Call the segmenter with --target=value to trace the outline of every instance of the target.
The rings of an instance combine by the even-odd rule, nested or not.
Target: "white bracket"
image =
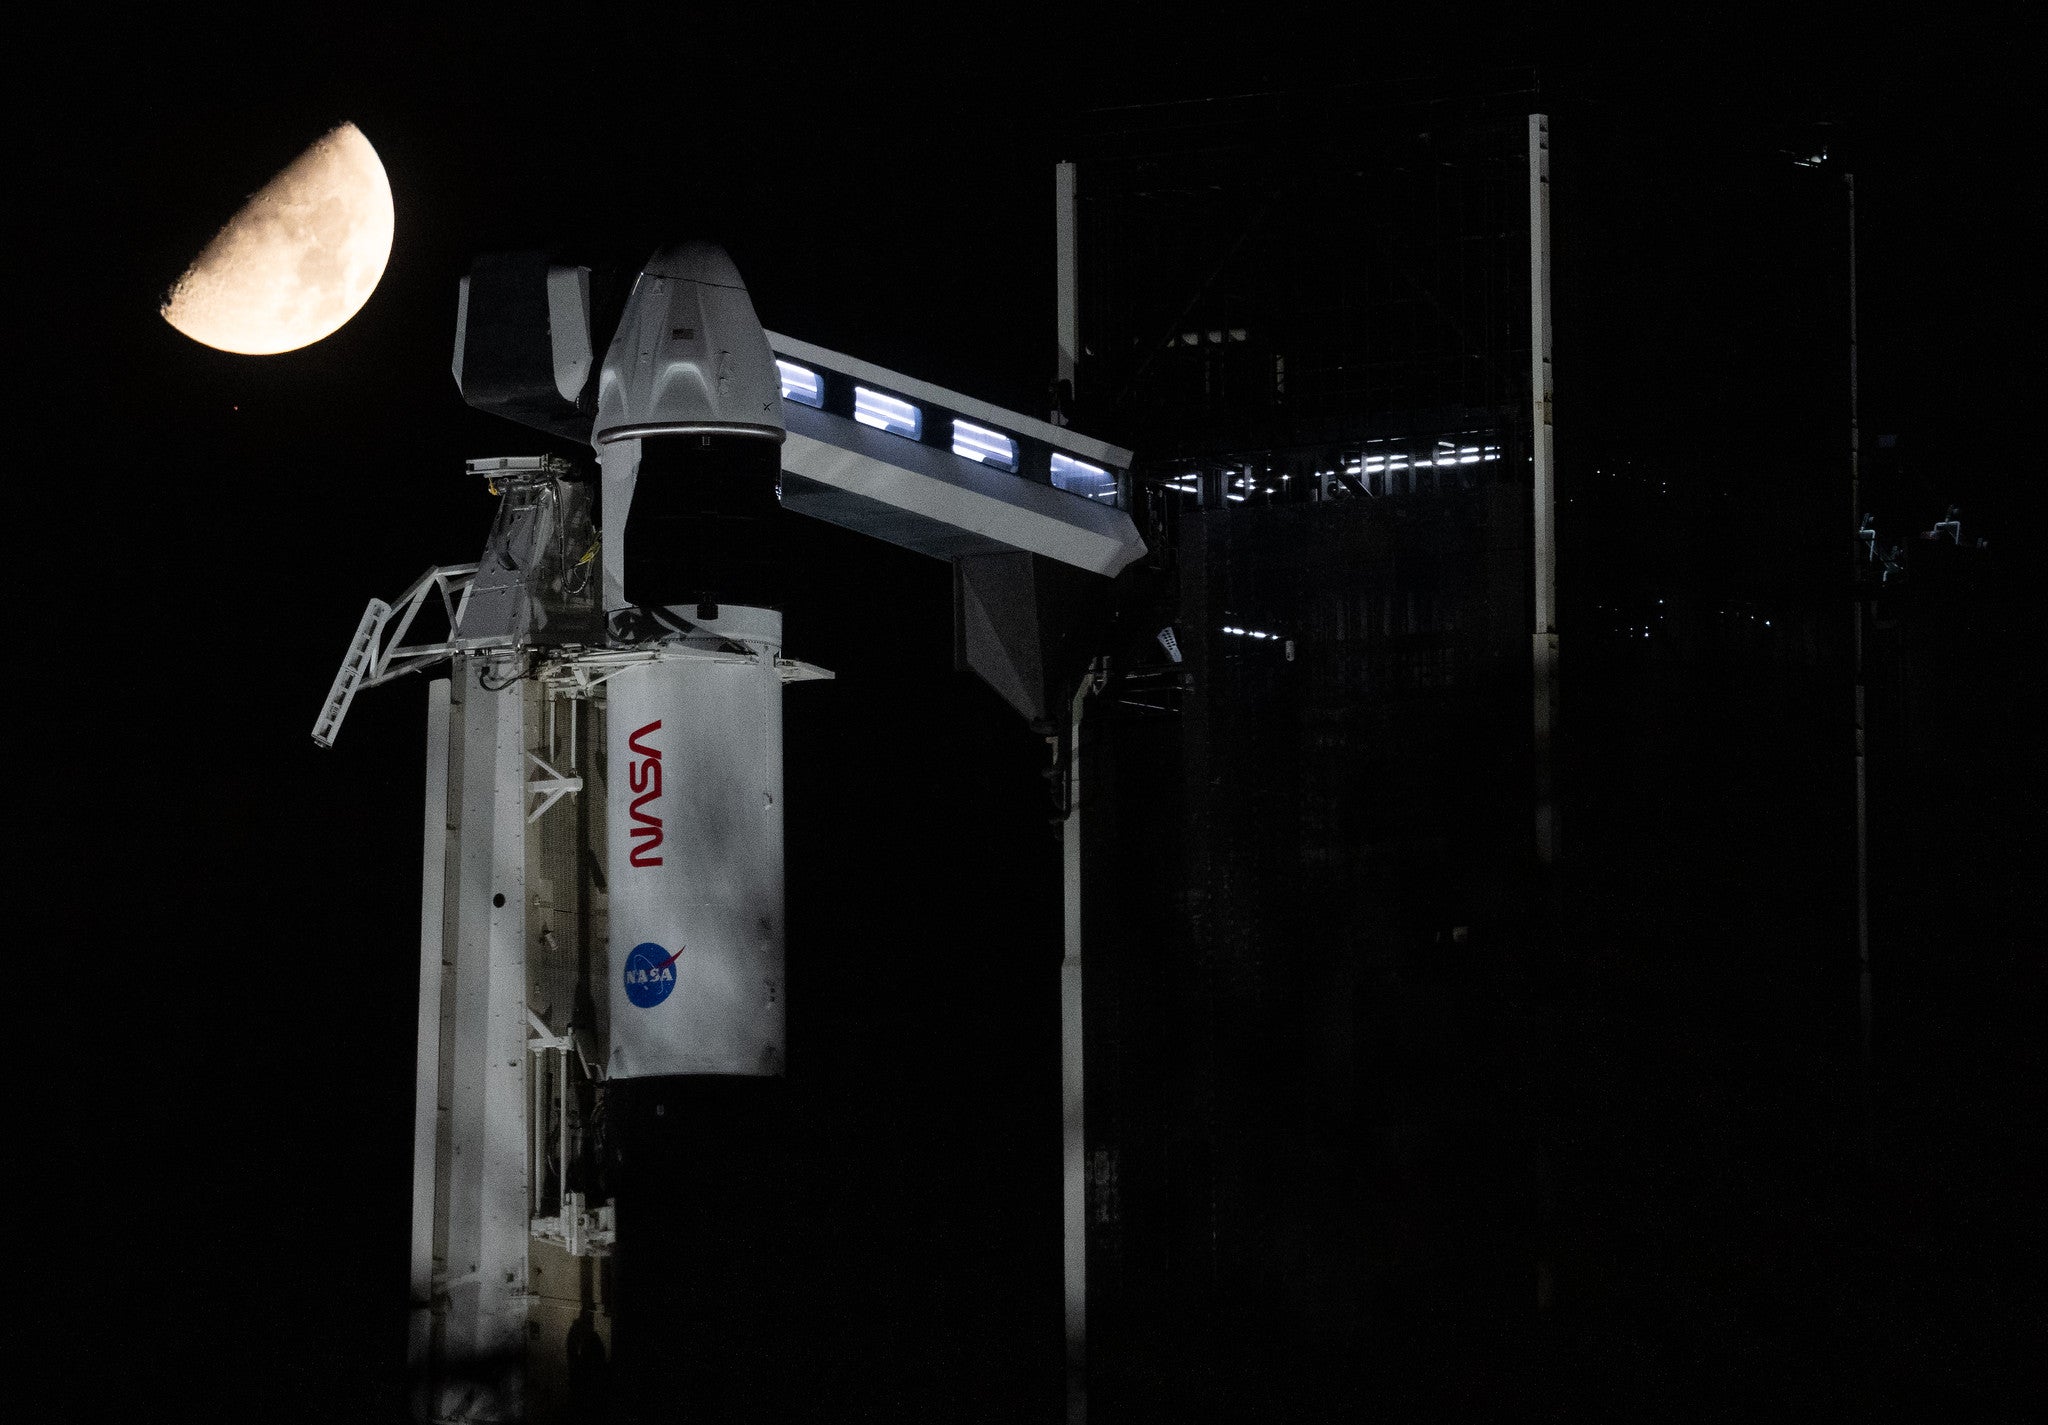
[[[649,663],[683,660],[733,664],[757,663],[760,656],[745,652],[702,648],[679,643],[663,643],[642,648],[626,649],[585,649],[570,651],[547,661],[535,674],[551,697],[588,698],[609,679],[630,668]],[[799,660],[777,657],[772,664],[782,683],[834,679],[834,672]]]
[[[617,1236],[613,1204],[606,1203],[594,1209],[587,1208],[582,1193],[560,1192],[555,1215],[530,1214],[530,1236],[559,1245],[574,1256],[608,1256]],[[527,1012],[530,1035],[526,1045],[534,1056],[552,1052],[560,1055],[556,1074],[560,1171],[566,1173],[570,1155],[568,1067],[572,1053],[581,1061],[587,1075],[594,1077],[591,1061],[576,1042],[574,1030],[555,1035],[529,1005]],[[533,1193],[539,1194],[538,1181],[545,1149],[541,1134],[540,1107],[543,1097],[538,1065],[534,1065],[534,1096]]]
[[[545,777],[529,780],[526,785],[527,793],[543,798],[529,814],[527,820],[529,824],[535,822],[564,796],[583,790],[584,782],[581,776],[565,776],[535,754],[527,753],[528,760],[545,773]]]
[[[552,1051],[567,1052],[574,1048],[571,1035],[555,1035],[529,1007],[527,1014],[532,1035],[527,1042],[530,1051],[536,1053]]]
[[[457,635],[478,565],[471,564],[431,568],[390,604],[373,598],[363,614],[311,736],[318,745],[331,748],[356,691],[435,664],[463,650],[503,645],[507,640],[461,640]],[[438,594],[450,633],[442,643],[404,646],[404,639],[430,596]]]
[[[786,658],[776,658],[775,666],[778,677],[785,683],[819,680],[831,680],[837,678],[834,672],[808,663]]]

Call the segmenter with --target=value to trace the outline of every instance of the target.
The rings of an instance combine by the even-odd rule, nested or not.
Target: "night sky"
[[[1821,123],[1854,155],[1862,204],[1865,430],[1898,436],[1882,495],[1889,536],[1960,506],[2010,574],[1954,615],[1955,651],[1924,659],[1896,696],[1930,710],[1879,815],[1881,1013],[1892,1013],[1893,1115],[1873,1159],[1849,1109],[1823,1133],[1800,1076],[1854,1033],[1837,956],[1783,991],[1758,947],[1778,944],[1730,912],[1703,934],[1693,909],[1723,903],[1692,848],[1778,835],[1796,860],[1803,834],[1770,813],[1770,778],[1731,809],[1780,718],[1806,717],[1765,687],[1717,722],[1695,698],[1619,660],[1589,660],[1584,853],[1633,860],[1594,918],[1666,945],[1748,944],[1681,975],[1645,972],[1616,947],[1606,975],[1580,965],[1566,1050],[1570,1132],[1612,1143],[1671,1140],[1703,1111],[1747,1187],[1657,1199],[1684,1221],[1585,1241],[1613,1302],[1658,1299],[1689,1252],[1738,1302],[1769,1296],[1770,1326],[1687,1325],[1645,1308],[1643,1333],[1735,1332],[1755,1348],[1716,1369],[1714,1390],[1621,1365],[1619,1306],[1581,1393],[1551,1377],[1546,1419],[1622,1414],[1660,1400],[1665,1418],[1766,1418],[1775,1381],[1854,1382],[1863,1419],[1908,1402],[1957,1405],[1960,1419],[2038,1419],[2026,1400],[2048,1349],[2039,1194],[2039,173],[2020,56],[2040,40],[2033,12],[1999,5],[1903,30],[1701,18],[1683,29],[1556,32],[1479,13],[1203,19],[1176,7],[214,22],[183,15],[118,33],[43,17],[15,48],[30,98],[9,126],[30,171],[11,276],[17,406],[17,762],[31,799],[14,817],[28,1116],[16,1124],[16,1230],[36,1268],[15,1282],[66,1417],[391,1419],[404,1357],[424,686],[417,680],[362,695],[337,747],[307,737],[357,616],[431,565],[476,557],[493,502],[461,472],[466,457],[548,449],[547,438],[466,409],[449,375],[456,284],[478,250],[551,246],[584,261],[637,262],[661,242],[708,236],[727,245],[769,327],[1002,403],[1035,410],[1053,365],[1051,165],[1104,105],[1533,65],[1582,127],[1582,153],[1626,154],[1644,193],[1640,222],[1610,195],[1599,260],[1666,301],[1620,311],[1590,258],[1577,294],[1614,344],[1585,355],[1609,407],[1697,454],[1742,445],[1746,419],[1707,382],[1678,388],[1656,370],[1695,372],[1745,357],[1739,267],[1695,277],[1715,181],[1680,161]],[[836,1363],[859,1418],[1046,1419],[1058,1348],[1058,847],[1040,777],[1042,744],[985,687],[952,667],[946,566],[793,520],[789,653],[837,671],[787,694],[792,1072],[815,1088],[807,1232],[868,1364]],[[254,189],[342,120],[355,121],[386,164],[398,206],[390,269],[367,307],[337,335],[296,354],[256,359],[202,349],[164,324],[163,288]],[[1006,1383],[1015,1414],[951,1413],[902,1360]],[[1684,1035],[1761,1045],[1741,1076],[1658,1075]],[[1885,948],[1910,940],[1922,998],[1887,1000]],[[1840,886],[1814,887],[1811,935],[1838,937]],[[1645,161],[1640,129],[1686,134],[1669,166]],[[1738,571],[1744,530],[1773,506],[1717,517]],[[1628,359],[1628,342],[1704,349],[1675,361]],[[1638,755],[1681,770],[1651,785],[1625,772]],[[1629,708],[1692,706],[1684,723],[1633,718]],[[1631,816],[1679,828],[1646,844]]]

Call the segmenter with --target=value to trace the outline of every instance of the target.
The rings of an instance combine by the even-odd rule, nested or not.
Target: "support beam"
[[[1532,394],[1533,517],[1532,669],[1534,693],[1535,827],[1538,862],[1553,865],[1559,854],[1559,828],[1554,786],[1553,743],[1558,697],[1558,634],[1556,624],[1550,175],[1548,117],[1535,113],[1528,121]]]
[[[1070,709],[1065,818],[1062,827],[1064,886],[1064,952],[1061,970],[1061,1041],[1063,1133],[1062,1191],[1064,1255],[1063,1266],[1068,1425],[1083,1425],[1087,1417],[1086,1362],[1086,1225],[1086,1159],[1083,1044],[1082,831],[1083,782],[1082,725],[1085,701],[1093,681],[1092,669],[1074,695]]]
[[[941,447],[910,441],[833,414],[790,404],[782,456],[783,471],[810,483],[785,489],[784,507],[939,557],[1003,549],[1030,552],[1111,578],[1146,551],[1142,537],[1125,511],[962,458]],[[819,500],[816,488],[857,499]]]
[[[1058,380],[1067,383],[1070,396],[1077,378],[1080,341],[1077,199],[1077,164],[1064,160],[1056,165],[1055,186],[1056,229],[1056,284],[1058,356],[1056,374]],[[1066,424],[1065,413],[1055,409],[1051,417],[1056,424]]]
[[[1875,1111],[1872,1047],[1873,1019],[1873,987],[1869,932],[1868,824],[1866,768],[1866,693],[1864,603],[1859,593],[1853,600],[1854,753],[1856,860],[1858,994],[1864,1114],[1867,1142],[1874,1145]],[[1856,199],[1854,174],[1845,174],[1848,233],[1848,333],[1850,509],[1855,529],[1865,521],[1860,484],[1860,407],[1857,284]],[[1855,546],[1852,542],[1852,575],[1860,575]]]
[[[449,770],[450,682],[438,678],[428,685],[426,777],[424,798],[412,1232],[408,1358],[409,1378],[417,1384],[426,1381],[433,1348],[437,1151],[441,1122],[441,1035],[444,963],[445,874],[449,825]]]
[[[460,726],[450,767],[455,841],[443,932],[453,963],[450,1012],[443,1019],[450,1050],[443,1064],[446,1124],[443,1318],[433,1371],[434,1418],[523,1418],[528,1291],[529,1181],[526,948],[524,706],[518,681],[500,689],[485,657],[458,659],[452,725]]]

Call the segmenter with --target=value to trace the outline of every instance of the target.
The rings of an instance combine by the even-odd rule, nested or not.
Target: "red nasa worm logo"
[[[631,733],[628,748],[642,759],[629,763],[628,773],[631,790],[637,794],[631,803],[629,835],[635,842],[629,857],[630,864],[637,867],[657,867],[663,864],[662,857],[652,854],[662,845],[663,825],[660,817],[643,810],[647,803],[657,800],[662,794],[662,771],[660,750],[640,740],[662,727],[659,719]]]

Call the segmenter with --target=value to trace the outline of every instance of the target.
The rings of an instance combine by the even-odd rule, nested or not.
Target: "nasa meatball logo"
[[[627,997],[634,1006],[645,1009],[657,1006],[666,1000],[672,992],[676,984],[675,963],[683,952],[681,946],[671,955],[658,943],[644,942],[634,947],[627,955],[624,968],[624,986]]]

